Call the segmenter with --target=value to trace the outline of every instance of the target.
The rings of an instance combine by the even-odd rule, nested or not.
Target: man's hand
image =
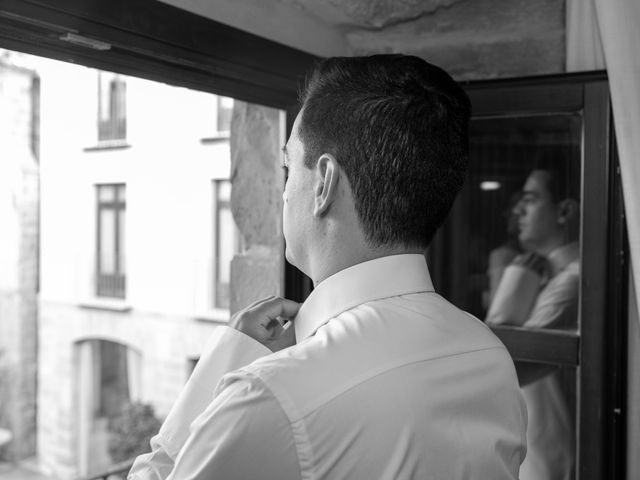
[[[255,302],[232,316],[229,325],[239,331],[251,337],[275,352],[295,344],[295,332],[290,322],[286,327],[282,327],[287,321],[291,322],[300,308],[300,304],[284,298],[272,296]]]
[[[542,256],[532,252],[521,254],[515,257],[511,263],[511,265],[518,265],[529,269],[535,272],[542,277],[543,277],[548,270],[548,260]]]

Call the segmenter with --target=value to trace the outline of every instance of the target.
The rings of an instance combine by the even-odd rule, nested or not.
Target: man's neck
[[[571,242],[561,246],[550,252],[546,259],[548,259],[551,271],[551,276],[555,276],[569,264],[579,258],[579,246],[578,242]]]
[[[327,250],[320,260],[316,264],[311,276],[315,286],[327,278],[340,271],[358,264],[379,258],[393,255],[410,254],[425,254],[424,250],[417,248],[409,248],[402,246],[384,246],[378,247],[360,246],[352,245],[347,247],[331,249]]]

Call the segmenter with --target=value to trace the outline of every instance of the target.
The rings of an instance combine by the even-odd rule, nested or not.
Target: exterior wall
[[[127,143],[125,148],[97,148],[97,72],[86,68],[39,59],[38,70],[42,79],[41,191],[42,217],[40,315],[39,337],[38,456],[42,471],[65,479],[82,475],[80,452],[87,452],[81,418],[87,411],[81,378],[87,371],[80,345],[85,340],[110,340],[127,346],[140,356],[139,400],[153,404],[158,416],[164,418],[189,376],[191,359],[197,358],[214,329],[228,321],[229,310],[211,308],[214,251],[214,180],[230,178],[230,151],[228,138],[210,139],[214,134],[215,102],[210,95],[127,77]],[[125,183],[126,191],[126,299],[95,298],[94,289],[96,238],[96,183]]]
[[[35,72],[5,63],[0,58],[0,144],[2,148],[0,166],[0,262],[0,428],[8,429],[14,438],[4,449],[0,446],[0,458],[18,460],[34,454],[35,448],[37,324],[36,293],[38,280],[37,250],[38,234],[38,167],[33,148],[33,134],[37,132],[34,122],[34,103],[33,88],[38,85]]]
[[[115,341],[133,349],[140,354],[141,366],[140,399],[153,404],[159,417],[165,416],[188,378],[189,368],[189,358],[197,358],[214,327],[208,322],[196,321],[190,316],[177,316],[136,311],[124,312],[111,311],[100,308],[80,308],[73,303],[42,302],[39,334],[41,347],[40,351],[39,376],[38,450],[40,466],[44,472],[56,474],[60,478],[76,478],[78,474],[78,455],[81,439],[78,414],[83,408],[82,402],[83,396],[79,386],[79,342],[88,339],[99,339]]]

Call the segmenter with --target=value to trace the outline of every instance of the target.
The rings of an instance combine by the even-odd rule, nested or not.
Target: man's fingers
[[[272,295],[258,300],[257,300],[251,304],[244,308],[244,310],[248,310],[253,308],[260,304],[272,299],[276,297],[273,295]]]
[[[300,304],[291,300],[285,299],[280,297],[276,297],[263,303],[256,308],[268,321],[275,320],[277,321],[279,317],[290,320],[296,315],[300,307]]]

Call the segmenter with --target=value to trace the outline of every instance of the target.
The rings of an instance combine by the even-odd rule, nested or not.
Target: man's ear
[[[558,203],[557,214],[557,222],[564,225],[575,222],[579,217],[579,205],[577,201],[573,199],[565,199]]]
[[[337,196],[337,189],[340,173],[340,168],[334,156],[330,154],[323,154],[318,160],[315,167],[314,205],[314,215],[319,217],[325,214]]]

